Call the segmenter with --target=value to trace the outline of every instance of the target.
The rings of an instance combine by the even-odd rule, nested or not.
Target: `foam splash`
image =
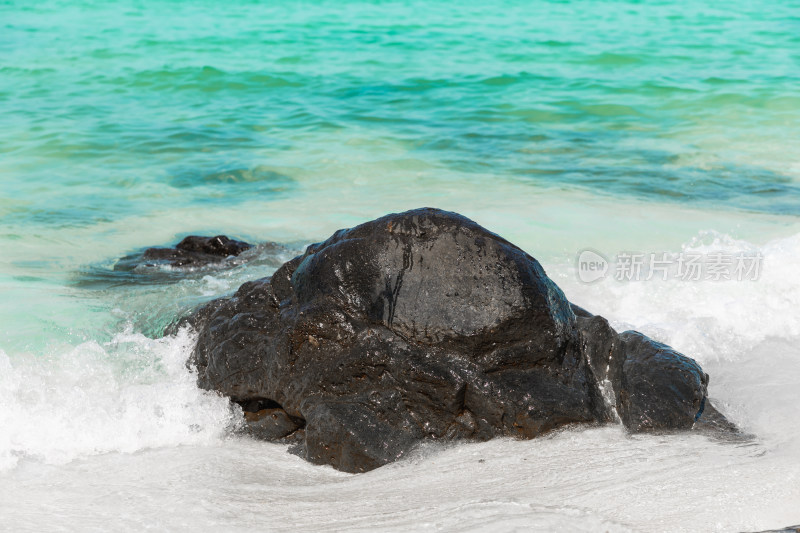
[[[761,246],[713,231],[703,231],[687,241],[679,251],[685,252],[762,253],[761,275],[755,280],[731,281],[684,281],[674,278],[624,283],[609,279],[590,285],[578,283],[574,267],[558,281],[572,301],[608,318],[617,330],[635,329],[669,344],[700,362],[711,377],[710,396],[721,401],[723,411],[739,425],[774,443],[789,444],[800,437],[795,420],[796,383],[800,382],[800,321],[797,316],[797,304],[800,300],[800,279],[795,271],[800,259],[800,234],[770,241]]]
[[[118,334],[106,344],[90,341],[41,357],[26,355],[11,359],[0,350],[0,469],[13,468],[23,458],[54,464],[62,464],[82,456],[113,452],[129,453],[148,448],[206,444],[218,441],[235,421],[229,402],[216,394],[198,389],[192,372],[185,364],[194,340],[187,330],[174,337],[154,340],[129,330]]]

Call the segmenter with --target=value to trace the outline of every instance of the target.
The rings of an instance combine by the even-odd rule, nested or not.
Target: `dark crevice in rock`
[[[241,406],[244,412],[257,412],[266,409],[282,409],[282,406],[277,402],[267,398],[247,398],[249,399],[237,400],[232,400]]]
[[[243,433],[259,439],[275,441],[285,439],[300,430],[305,428],[306,422],[302,417],[292,416],[287,413],[278,402],[267,398],[248,398],[250,399],[234,401],[244,410],[244,422]]]

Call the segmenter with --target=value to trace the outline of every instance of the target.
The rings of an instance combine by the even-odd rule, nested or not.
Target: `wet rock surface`
[[[156,247],[146,249],[143,253],[122,258],[115,266],[115,270],[129,271],[141,266],[169,266],[175,268],[181,268],[200,267],[212,264],[219,264],[228,258],[237,256],[254,246],[245,242],[231,239],[223,234],[211,237],[195,236],[188,236],[182,240],[174,247]]]
[[[695,361],[636,332],[616,333],[605,320],[571,304],[532,256],[461,215],[434,209],[422,209],[386,216],[336,234],[280,267],[272,277],[244,283],[233,296],[212,301],[179,323],[193,326],[200,334],[192,357],[201,387],[221,392],[243,407],[250,433],[271,440],[294,440],[298,452],[310,461],[350,472],[364,472],[402,457],[424,440],[485,440],[500,436],[533,438],[566,425],[606,423],[614,418],[613,410],[631,431],[690,429],[709,407],[706,376]]]

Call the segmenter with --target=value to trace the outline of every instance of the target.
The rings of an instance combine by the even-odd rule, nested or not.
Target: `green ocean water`
[[[795,1],[764,7],[747,2],[448,2],[234,2],[7,2],[0,3],[0,279],[6,297],[0,312],[7,344],[41,350],[54,339],[108,337],[108,312],[120,306],[127,314],[151,315],[150,293],[126,307],[131,292],[101,293],[74,289],[84,271],[146,246],[167,244],[190,232],[228,233],[257,242],[270,240],[301,245],[382,213],[427,205],[458,210],[527,245],[544,260],[639,231],[632,244],[680,244],[698,230],[757,226],[745,237],[760,233],[763,216],[792,225],[800,211],[800,11]],[[631,222],[629,214],[644,210],[661,220],[656,226]],[[698,223],[702,211],[713,210],[725,223]],[[164,317],[194,300],[168,300]]]
[[[227,205],[249,199],[287,196],[329,181],[343,188],[361,173],[395,184],[399,193],[425,194],[425,186],[408,180],[472,182],[517,180],[539,188],[582,188],[596,193],[727,206],[774,213],[800,214],[797,156],[800,116],[800,3],[784,2],[766,6],[750,2],[451,2],[434,5],[424,2],[234,2],[45,2],[34,4],[4,2],[0,7],[0,98],[3,120],[0,143],[3,196],[0,222],[14,226],[83,226],[192,205]]]
[[[182,461],[210,442],[226,452],[227,407],[199,392],[185,370],[186,342],[151,340],[176,314],[270,272],[308,243],[388,212],[430,205],[461,212],[535,254],[572,300],[693,354],[710,371],[719,403],[741,425],[774,437],[787,463],[749,463],[749,494],[729,479],[722,489],[762,513],[752,523],[737,515],[737,504],[721,501],[707,507],[698,529],[789,525],[796,484],[782,477],[800,455],[779,445],[797,434],[764,398],[789,400],[800,376],[800,324],[794,315],[800,294],[793,268],[800,253],[800,2],[654,0],[501,2],[348,1],[246,2],[0,0],[0,470],[33,464],[60,464],[94,455],[184,446]],[[765,256],[764,279],[749,285],[583,285],[574,276],[575,252],[588,247],[602,251],[758,250]],[[278,242],[284,247],[235,268],[147,278],[113,271],[116,259],[150,246],[171,244],[189,233],[226,234],[255,243]],[[642,443],[642,456],[678,471],[684,463],[695,469],[652,484],[615,478],[609,483],[646,492],[656,486],[672,486],[672,505],[637,509],[647,518],[701,498],[680,484],[706,465],[716,465],[701,478],[710,491],[726,465],[712,444],[697,464],[684,461],[685,451]],[[603,434],[615,471],[625,470],[627,443]],[[22,499],[0,498],[0,513],[27,512]],[[558,487],[564,465],[554,461],[542,475]],[[760,373],[762,359],[771,357],[782,374],[774,379]],[[136,467],[116,455],[105,459],[135,479]],[[661,518],[665,530],[693,529],[672,515]],[[339,483],[314,472],[298,484]],[[81,476],[66,468],[56,471],[67,486]],[[540,526],[557,529],[577,516],[568,514]],[[245,503],[228,503],[236,516],[247,516]],[[14,478],[6,486],[37,487],[33,481]],[[592,510],[617,501],[610,497],[584,506]],[[612,518],[627,523],[624,500]],[[161,523],[155,518],[134,523],[135,530]],[[602,464],[588,474],[605,483]],[[764,377],[761,389],[747,384],[751,376]],[[230,471],[252,471],[231,459]],[[184,501],[171,501],[175,508],[194,509]],[[206,514],[187,511],[187,523]],[[533,516],[551,516],[536,506]]]

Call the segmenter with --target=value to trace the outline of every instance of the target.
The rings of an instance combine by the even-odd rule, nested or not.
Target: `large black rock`
[[[623,423],[632,430],[690,429],[705,408],[708,377],[693,360],[634,331],[618,335],[604,319],[573,306],[532,256],[463,216],[434,209],[422,209],[386,216],[336,234],[280,267],[272,277],[246,283],[231,297],[212,301],[187,319],[199,334],[193,357],[200,387],[221,392],[244,407],[253,434],[294,442],[307,460],[351,472],[367,471],[398,459],[422,440],[485,440],[497,436],[532,438],[568,424],[598,424],[612,420],[614,407]]]

